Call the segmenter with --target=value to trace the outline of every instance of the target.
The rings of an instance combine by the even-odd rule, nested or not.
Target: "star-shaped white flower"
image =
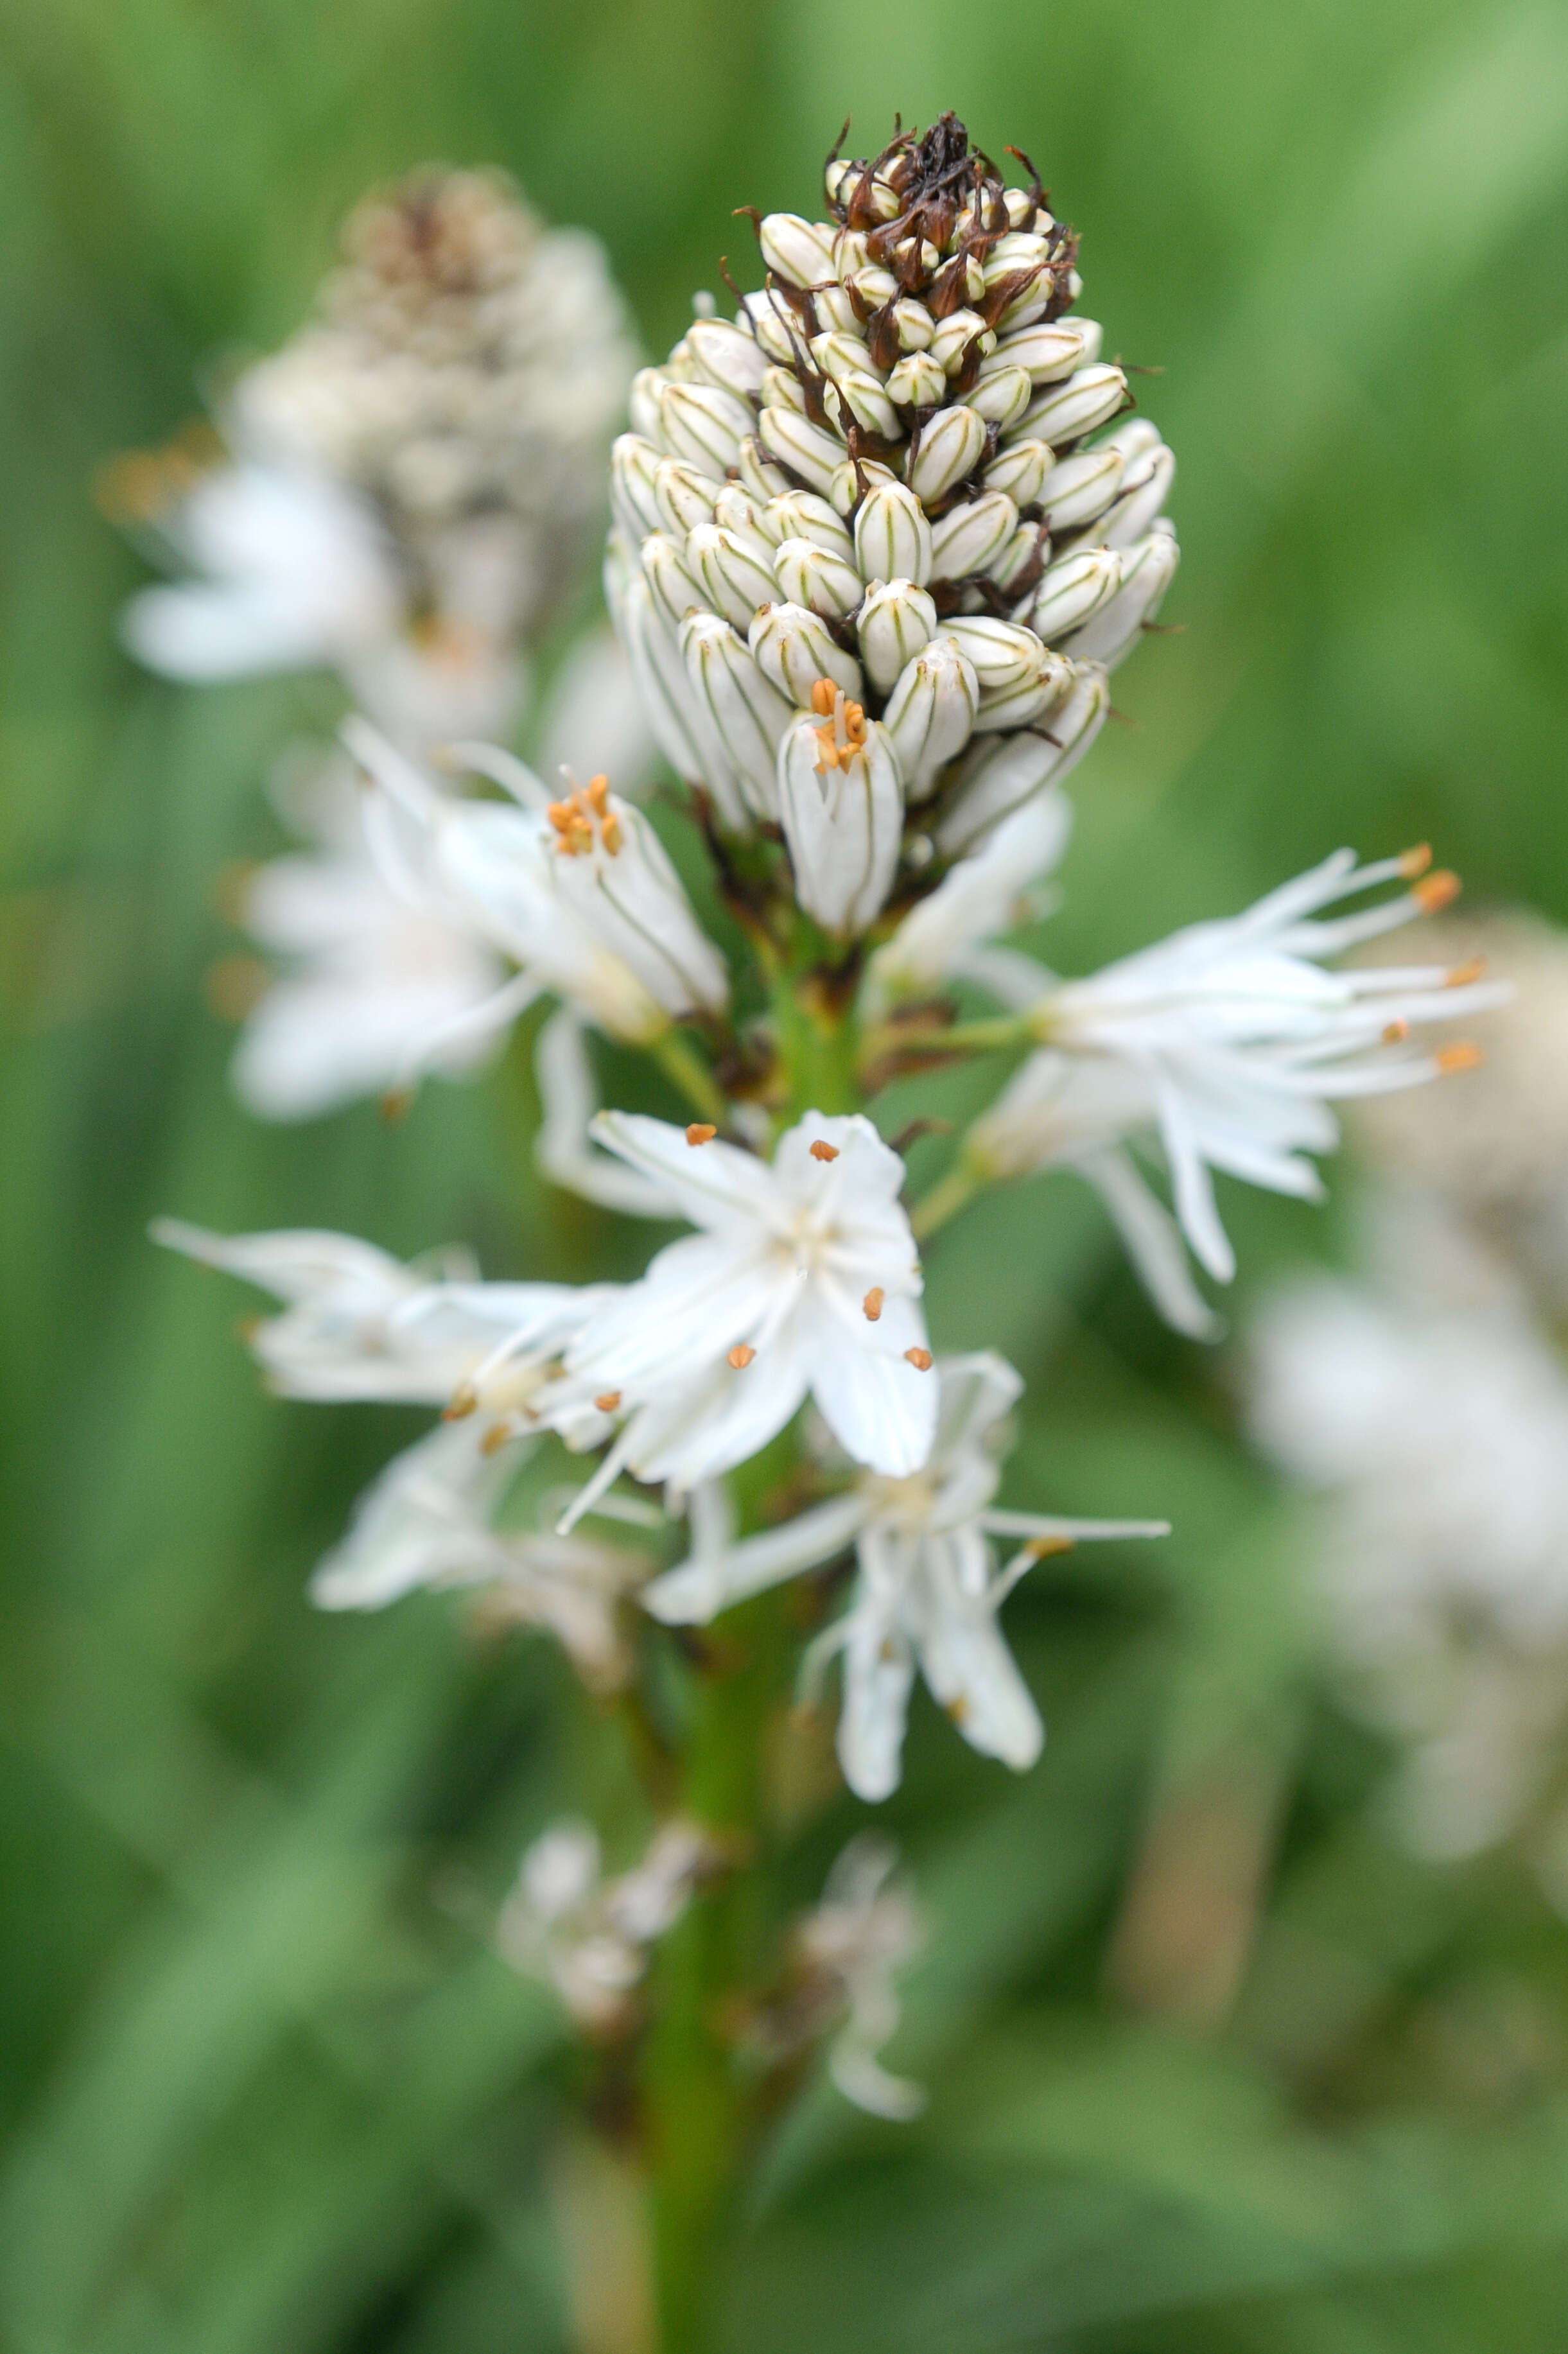
[[[994,1509],[1003,1421],[1023,1386],[1013,1368],[991,1352],[944,1361],[938,1369],[940,1416],[928,1462],[910,1477],[863,1476],[853,1488],[778,1528],[730,1543],[711,1490],[695,1509],[694,1557],[643,1589],[643,1606],[670,1624],[708,1620],[727,1606],[855,1547],[860,1573],[847,1610],[813,1648],[808,1672],[818,1675],[836,1652],[844,1653],[844,1695],[837,1744],[844,1777],[859,1797],[875,1802],[896,1787],[909,1699],[916,1669],[972,1746],[1022,1771],[1035,1761],[1044,1736],[1039,1712],[996,1626],[1000,1605],[1034,1559],[1084,1538],[1146,1537],[1168,1533],[1167,1522],[1076,1521]],[[1022,1539],[1022,1549],[998,1575],[989,1539],[995,1534]]]
[[[520,1414],[572,1334],[613,1296],[615,1288],[535,1283],[485,1283],[459,1273],[406,1266],[366,1242],[330,1232],[299,1230],[224,1236],[168,1218],[154,1225],[154,1240],[253,1283],[286,1303],[281,1314],[260,1320],[249,1337],[272,1386],[283,1395],[328,1402],[357,1400],[443,1405],[503,1416]]]
[[[919,1469],[936,1429],[937,1393],[918,1299],[923,1285],[914,1237],[899,1199],[905,1167],[864,1117],[809,1114],[779,1140],[771,1165],[697,1125],[685,1130],[646,1116],[607,1112],[593,1121],[595,1138],[664,1190],[702,1233],[666,1246],[641,1279],[592,1316],[567,1353],[568,1381],[542,1407],[568,1421],[573,1400],[605,1400],[626,1422],[587,1499],[620,1469],[685,1490],[748,1458],[784,1426],[809,1393],[849,1456],[896,1478]]]
[[[444,1423],[393,1459],[360,1500],[346,1535],[320,1563],[311,1583],[311,1597],[323,1609],[382,1608],[418,1588],[482,1588],[491,1619],[542,1627],[555,1634],[586,1681],[598,1690],[612,1689],[625,1679],[630,1662],[616,1618],[616,1602],[647,1574],[645,1556],[581,1533],[563,1537],[549,1530],[497,1528],[492,1522],[533,1440],[527,1437],[496,1440],[496,1425],[477,1415]]]
[[[1028,1011],[1041,1044],[969,1133],[965,1156],[978,1175],[1020,1175],[1055,1165],[1078,1168],[1100,1187],[1160,1307],[1181,1330],[1211,1330],[1213,1320],[1182,1268],[1166,1213],[1149,1193],[1123,1145],[1156,1135],[1170,1168],[1180,1229],[1201,1265],[1222,1283],[1234,1274],[1234,1256],[1216,1210],[1211,1172],[1216,1169],[1268,1190],[1317,1200],[1322,1183],[1309,1157],[1339,1144],[1331,1100],[1404,1088],[1470,1066],[1477,1050],[1450,1046],[1432,1055],[1402,1051],[1411,1028],[1503,1002],[1507,986],[1477,982],[1473,968],[1380,966],[1326,970],[1322,960],[1446,904],[1458,887],[1453,875],[1425,873],[1425,850],[1361,867],[1345,849],[1233,918],[1196,924],[1084,980],[1057,982],[1041,968],[1007,973],[994,985]],[[1414,886],[1364,912],[1319,920],[1319,909],[1396,879]]]

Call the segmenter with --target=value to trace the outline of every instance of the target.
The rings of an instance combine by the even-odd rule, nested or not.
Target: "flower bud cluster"
[[[829,164],[826,222],[774,213],[756,224],[767,281],[730,319],[698,317],[662,366],[643,370],[631,387],[632,429],[614,448],[609,595],[668,758],[708,798],[724,830],[782,826],[801,904],[831,932],[864,932],[905,875],[914,889],[924,865],[964,854],[1086,751],[1108,708],[1107,673],[1131,647],[1172,578],[1178,545],[1162,511],[1174,463],[1154,426],[1131,416],[1124,370],[1100,358],[1100,328],[1065,315],[1078,292],[1074,239],[1032,190],[1009,186],[948,115],[919,140],[906,133],[874,160]],[[821,722],[832,697],[857,717],[824,759]]]

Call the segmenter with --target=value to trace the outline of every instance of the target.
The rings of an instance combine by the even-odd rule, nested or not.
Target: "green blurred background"
[[[646,1248],[540,1196],[520,1161],[515,1093],[432,1087],[396,1130],[368,1109],[291,1131],[249,1124],[225,1089],[230,1035],[202,1002],[203,971],[234,945],[213,896],[223,865],[275,841],[258,787],[275,746],[336,707],[319,683],[179,691],[136,674],[114,645],[115,610],[142,573],[90,499],[104,459],[176,427],[214,354],[276,342],[301,319],[344,207],[371,181],[430,158],[509,165],[545,210],[602,234],[654,352],[749,236],[732,206],[815,209],[817,163],[851,111],[857,147],[951,105],[988,147],[1024,146],[1083,236],[1086,300],[1179,455],[1183,570],[1157,638],[1117,683],[1124,714],[1077,779],[1081,821],[1048,953],[1070,969],[1245,898],[1347,838],[1373,855],[1429,834],[1480,901],[1527,898],[1568,918],[1563,744],[1568,486],[1568,13],[1528,0],[1079,0],[1079,5],[609,0],[0,0],[0,530],[4,530],[0,1184],[5,1515],[0,2342],[16,2354],[484,2354],[569,2342],[552,2214],[561,2205],[558,2113],[572,2079],[548,2006],[487,1953],[482,1926],[524,1840],[602,1769],[544,1644],[482,1647],[442,1600],[347,1622],[309,1613],[302,1578],[408,1420],[268,1403],[232,1333],[243,1299],[148,1247],[147,1217],[346,1226],[405,1252],[464,1235],[496,1273]],[[1332,1707],[1292,1592],[1292,1514],[1234,1441],[1224,1363],[1160,1334],[1085,1195],[1046,1182],[971,1213],[933,1257],[938,1341],[1001,1346],[1032,1380],[1018,1501],[1174,1517],[1169,1547],[1034,1576],[1009,1621],[1053,1723],[1044,1766],[1017,1783],[919,1713],[906,1786],[889,1810],[934,1927],[894,2060],[934,2087],[921,2124],[883,2127],[816,2099],[777,2152],[732,2284],[735,2347],[868,2354],[1557,2352],[1568,2340],[1568,1936],[1508,1860],[1429,1872],[1384,1846],[1369,1809],[1384,1760]],[[1337,1218],[1230,1193],[1247,1284],[1334,1242]],[[801,1836],[802,1896],[856,1819],[843,1803]]]

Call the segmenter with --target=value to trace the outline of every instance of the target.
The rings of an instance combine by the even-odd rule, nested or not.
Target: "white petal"
[[[820,1505],[785,1523],[733,1544],[712,1558],[694,1558],[652,1582],[638,1597],[652,1615],[669,1624],[705,1622],[731,1604],[832,1559],[851,1542],[865,1520],[868,1507],[858,1492],[853,1491]]]

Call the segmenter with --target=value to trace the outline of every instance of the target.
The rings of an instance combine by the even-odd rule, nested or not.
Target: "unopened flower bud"
[[[680,777],[709,790],[721,822],[731,832],[743,830],[747,818],[726,755],[706,712],[699,701],[674,634],[655,603],[647,579],[632,576],[613,603],[614,616],[638,684],[641,703],[661,748]]]
[[[762,673],[747,648],[727,623],[710,613],[694,612],[681,625],[680,642],[689,675],[734,769],[742,798],[750,812],[760,818],[777,818],[776,747],[790,715],[790,706]]]
[[[896,440],[903,431],[897,414],[880,377],[866,366],[829,383],[824,397],[824,407],[842,426],[847,419],[885,439]]]
[[[1044,391],[1031,405],[1025,415],[1031,433],[1058,449],[1079,439],[1116,414],[1126,396],[1126,376],[1118,367],[1106,364],[1078,369],[1065,381]]]
[[[719,482],[737,464],[740,444],[752,429],[753,419],[749,406],[735,395],[712,386],[700,384],[671,384],[661,396],[660,415],[663,440],[671,453]]]
[[[627,967],[658,1006],[675,1017],[700,1006],[717,1012],[727,1000],[728,981],[725,960],[701,931],[683,887],[655,831],[640,810],[609,792],[603,776],[551,804],[547,813],[553,834],[546,872],[556,895],[604,949]]]
[[[1041,580],[1031,607],[1030,624],[1043,642],[1054,642],[1078,627],[1116,596],[1123,578],[1123,559],[1114,551],[1093,547],[1080,549],[1050,565]]]
[[[711,605],[738,630],[746,631],[759,606],[778,599],[779,586],[771,567],[757,558],[739,539],[715,524],[704,524],[688,534],[684,547],[686,568],[702,581]]]
[[[1119,495],[1097,525],[1097,536],[1108,546],[1127,549],[1148,534],[1165,506],[1175,475],[1175,455],[1160,441],[1127,461]]]
[[[1028,627],[987,617],[954,616],[944,624],[944,633],[955,641],[975,670],[982,702],[1010,690],[1033,677],[1044,650],[1039,638]]]
[[[1035,323],[1001,336],[992,355],[982,366],[981,376],[1009,366],[1023,366],[1036,386],[1065,377],[1084,361],[1085,337],[1079,323],[1061,321],[1054,323]]]
[[[797,717],[782,741],[778,758],[779,813],[793,868],[797,901],[826,931],[851,938],[872,924],[885,900],[897,865],[903,828],[903,793],[899,765],[884,726],[865,720],[859,708],[831,690],[819,697],[814,715]]]
[[[758,238],[763,265],[796,288],[809,288],[835,278],[834,231],[825,225],[811,223],[789,212],[767,215],[759,224]]]
[[[1089,365],[1098,361],[1103,348],[1104,332],[1102,323],[1078,315],[1074,322],[1084,340],[1083,365]]]
[[[862,600],[864,586],[854,566],[811,540],[795,536],[783,542],[778,551],[774,567],[784,599],[829,618],[844,618],[853,612]]]
[[[1061,779],[1090,747],[1109,709],[1109,691],[1104,673],[1094,663],[1075,665],[1072,685],[1050,717],[1047,733],[1019,733],[1005,737],[992,750],[977,742],[964,761],[947,811],[937,831],[938,846],[946,856],[964,855],[974,849],[1004,818],[1051,783]]]
[[[843,459],[843,446],[833,435],[787,408],[770,405],[762,409],[758,422],[760,438],[766,450],[800,478],[809,488],[827,495],[836,470]]]
[[[884,723],[898,758],[908,801],[919,803],[935,790],[944,767],[964,748],[974,728],[979,693],[974,670],[950,637],[935,637],[899,675],[887,702]]]
[[[640,553],[641,569],[659,605],[672,620],[678,623],[689,610],[702,607],[705,600],[701,586],[685,567],[683,546],[664,533],[654,532],[643,539]]]
[[[661,407],[662,395],[672,380],[662,370],[653,367],[641,369],[633,377],[628,396],[628,409],[631,427],[639,436],[656,446],[662,445],[663,439]]]
[[[798,710],[810,707],[812,687],[824,675],[852,701],[863,700],[863,682],[858,661],[836,644],[818,615],[798,603],[776,603],[757,613],[748,631],[748,646],[763,674]]]
[[[763,290],[744,297],[744,305],[752,333],[760,350],[768,361],[788,366],[795,356],[796,344],[792,337],[788,307],[776,292]]]
[[[840,283],[821,288],[813,292],[812,302],[818,318],[829,331],[857,336],[864,346],[865,331],[846,288]],[[840,268],[845,266],[841,258]]]
[[[813,493],[791,489],[770,500],[758,515],[758,528],[776,547],[790,537],[809,540],[848,563],[853,561],[854,550],[850,530],[832,503]]]
[[[995,733],[1027,727],[1041,723],[1067,693],[1073,682],[1073,664],[1065,655],[1043,647],[1033,673],[1012,686],[983,698],[974,725],[977,732]]]
[[[1006,432],[1024,416],[1033,396],[1033,387],[1027,371],[1018,366],[982,376],[967,398],[968,405],[987,423],[995,426],[1000,432]]]
[[[996,341],[994,334],[978,313],[966,307],[953,312],[938,323],[928,348],[931,355],[949,376],[958,372],[972,345],[978,341],[982,355],[994,351]]]
[[[648,532],[662,528],[663,520],[656,502],[653,485],[655,471],[662,460],[653,446],[640,435],[628,432],[619,437],[612,448],[610,497],[617,525],[633,546]]]
[[[1054,534],[1070,531],[1092,522],[1111,505],[1119,490],[1126,464],[1121,451],[1113,448],[1100,448],[1069,456],[1054,471],[1040,499],[1043,515]]]
[[[854,517],[853,555],[863,580],[906,579],[923,587],[932,576],[933,532],[919,499],[904,485],[892,479],[871,487]]]
[[[885,388],[888,398],[899,408],[932,408],[945,397],[948,383],[945,373],[931,353],[917,351],[902,355],[887,376]]]
[[[759,506],[791,487],[789,478],[779,467],[772,461],[756,436],[749,436],[741,445],[738,460],[738,472],[741,484]]]
[[[684,338],[700,379],[745,398],[755,395],[759,389],[766,359],[754,337],[738,325],[715,318],[695,321]]]
[[[1071,649],[1075,659],[1090,659],[1109,668],[1121,659],[1136,642],[1146,621],[1154,617],[1178,567],[1180,553],[1175,533],[1168,519],[1162,518],[1144,539],[1118,554],[1122,588],[1073,637]]]
[[[973,408],[961,404],[942,408],[927,420],[907,464],[909,486],[927,505],[934,504],[972,471],[985,451],[987,439],[986,425]]]
[[[849,281],[869,312],[880,309],[901,293],[899,282],[892,271],[880,265],[868,264],[855,271]]]
[[[807,395],[793,366],[769,366],[765,372],[761,394],[762,404],[788,408],[802,418],[808,414]]]
[[[955,504],[932,528],[932,578],[958,579],[988,570],[1018,525],[1018,512],[1013,501],[1000,492],[991,491],[966,504]]]
[[[842,518],[853,515],[859,500],[880,483],[896,481],[900,478],[887,466],[872,460],[846,461],[836,468],[831,482],[829,496],[832,507]]]
[[[1043,525],[1022,521],[995,556],[988,567],[989,576],[1007,597],[1021,597],[1037,582],[1041,569],[1050,556],[1051,541]]]
[[[857,622],[862,661],[874,685],[883,693],[890,690],[905,667],[936,634],[937,609],[927,591],[907,579],[874,583],[866,592]]]
[[[982,479],[987,489],[1001,492],[1011,497],[1021,510],[1033,504],[1041,498],[1046,479],[1055,463],[1054,454],[1048,443],[1038,439],[1016,440],[1002,448],[986,468]]]
[[[901,352],[907,354],[929,349],[936,332],[936,323],[926,305],[911,298],[903,297],[894,304],[891,317]]]
[[[673,458],[661,460],[653,473],[653,494],[658,512],[658,527],[676,537],[682,537],[698,525],[713,522],[715,489],[714,480]]]
[[[758,505],[738,482],[728,482],[714,501],[714,522],[731,534],[765,565],[771,566],[774,543],[762,529]]]

